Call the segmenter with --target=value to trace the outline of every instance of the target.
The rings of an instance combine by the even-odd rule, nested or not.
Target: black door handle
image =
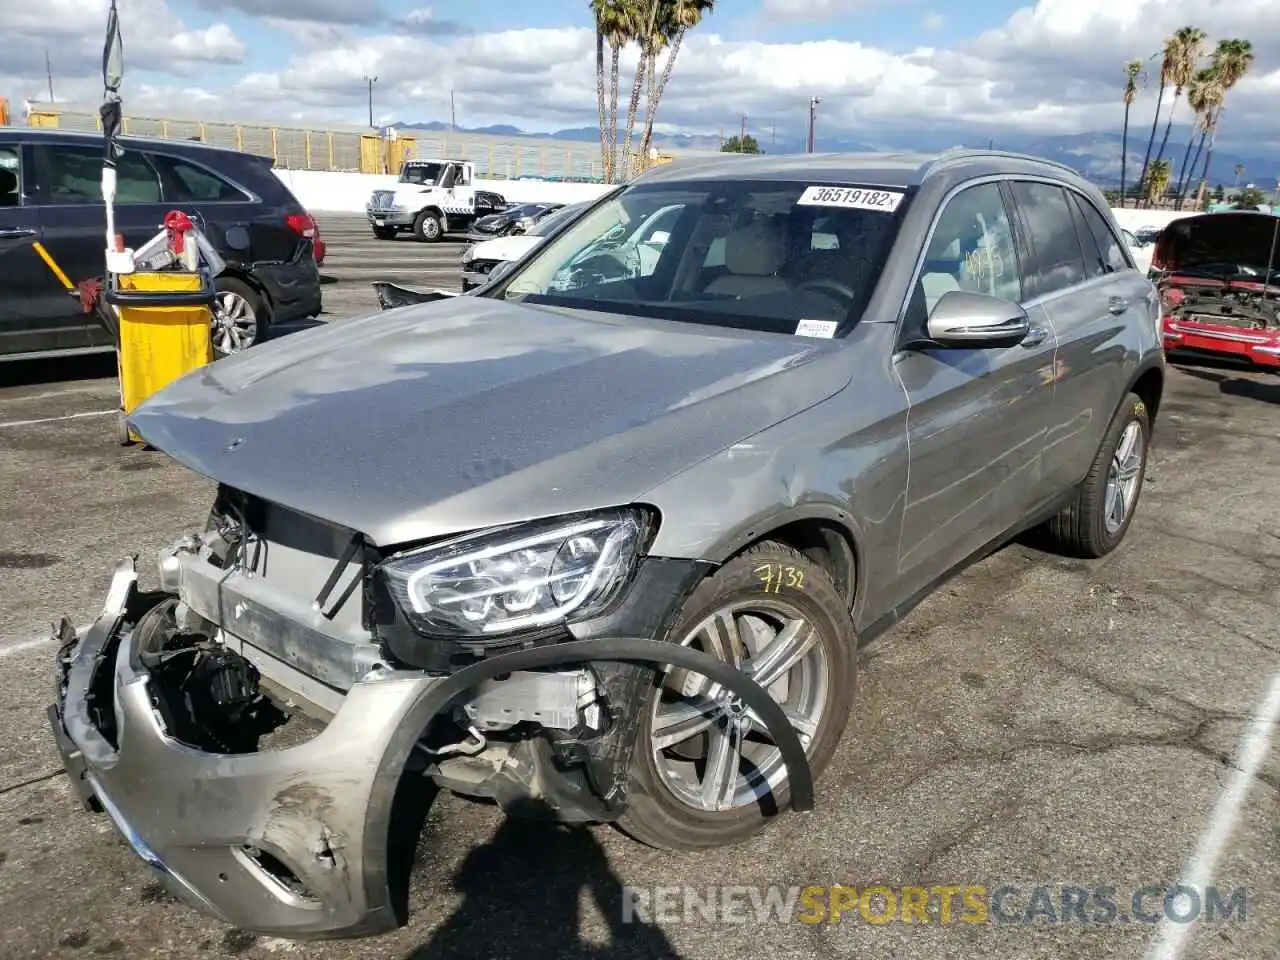
[[[1114,296],[1109,299],[1109,312],[1114,315],[1118,315],[1123,313],[1128,309],[1129,303],[1127,299],[1118,296]]]

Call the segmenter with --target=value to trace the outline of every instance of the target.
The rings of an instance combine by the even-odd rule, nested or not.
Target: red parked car
[[[1206,214],[1174,221],[1160,235],[1152,259],[1152,276],[1160,290],[1163,306],[1163,341],[1166,351],[1185,351],[1242,358],[1280,371],[1280,215],[1254,211],[1231,211]]]

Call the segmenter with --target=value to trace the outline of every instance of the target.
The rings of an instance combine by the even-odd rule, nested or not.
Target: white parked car
[[[503,236],[471,244],[462,254],[462,291],[466,292],[484,285],[489,281],[492,271],[501,264],[515,262],[538,246],[544,238],[568,224],[593,204],[594,200],[566,206],[536,223],[527,232]]]
[[[1155,245],[1154,241],[1142,241],[1133,233],[1126,229],[1122,228],[1121,232],[1138,268],[1145,273],[1150,271],[1152,258]]]

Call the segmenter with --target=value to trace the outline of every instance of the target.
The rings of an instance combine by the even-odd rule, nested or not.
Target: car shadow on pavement
[[[679,955],[660,928],[624,914],[624,888],[609,864],[604,850],[587,827],[554,824],[549,806],[535,799],[504,821],[489,840],[467,854],[451,883],[463,899],[462,905],[435,930],[428,942],[411,952],[405,960],[441,960],[474,957],[518,956],[523,960],[619,960],[630,959],[679,960]],[[584,893],[594,904],[609,929],[602,943],[586,942],[580,934]]]
[[[1280,377],[1276,377],[1272,382],[1268,382],[1230,375],[1234,372],[1243,371],[1248,368],[1236,366],[1214,364],[1211,369],[1207,364],[1203,367],[1178,366],[1179,371],[1195,378],[1216,383],[1223,394],[1229,396],[1235,396],[1267,403],[1280,405]]]

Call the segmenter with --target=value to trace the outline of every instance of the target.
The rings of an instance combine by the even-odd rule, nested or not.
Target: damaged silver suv
[[[1062,166],[991,151],[932,156],[782,157],[667,165],[643,175],[477,292],[288,337],[189,375],[147,402],[130,421],[149,444],[220,484],[208,523],[161,554],[158,591],[141,591],[132,560],[118,566],[103,616],[80,637],[63,621],[52,724],[72,780],[179,896],[234,925],[294,938],[372,934],[404,921],[393,862],[409,844],[394,832],[415,784],[427,783],[519,811],[533,803],[567,821],[612,822],[645,844],[688,851],[742,840],[789,808],[807,808],[853,711],[856,651],[961,566],[1033,526],[1071,554],[1099,558],[1119,545],[1134,516],[1165,375],[1154,287],[1135,267],[1100,192]]]

